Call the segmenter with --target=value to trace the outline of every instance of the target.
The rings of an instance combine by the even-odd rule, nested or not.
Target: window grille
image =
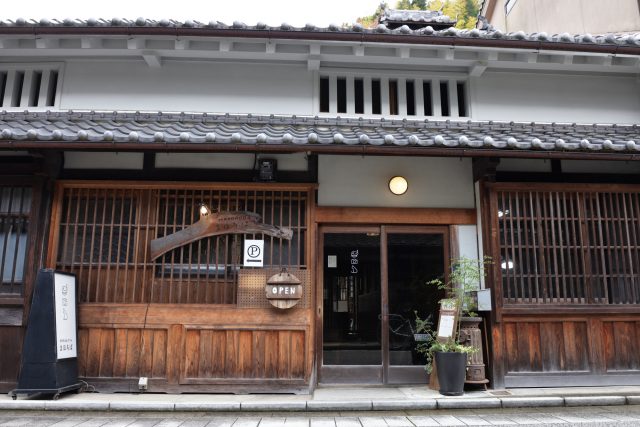
[[[36,108],[53,107],[57,106],[57,102],[59,87],[60,71],[58,66],[36,66],[26,65],[7,68],[0,67],[0,107],[7,109],[16,108]]]
[[[236,304],[238,272],[242,267],[242,246],[244,238],[265,239],[264,268],[306,268],[305,244],[307,231],[306,215],[308,195],[306,191],[237,190],[173,188],[169,189],[101,188],[78,188],[68,187],[63,189],[62,208],[59,218],[56,268],[78,274],[80,302],[127,303],[193,303]],[[149,243],[152,239],[171,234],[190,225],[199,219],[199,206],[204,203],[214,211],[248,211],[260,214],[264,223],[291,228],[294,236],[290,241],[259,234],[233,234],[208,237],[170,251],[154,260],[150,260]]]
[[[578,191],[558,189],[530,190],[522,188],[518,190],[497,190],[497,209],[495,213],[499,234],[499,260],[495,260],[502,282],[504,304],[640,304],[640,190],[631,191],[591,190],[585,188]]]
[[[28,235],[31,218],[32,196],[32,188],[28,186],[1,186],[0,192],[0,275],[2,279],[0,283],[0,295],[22,295],[28,242]]]
[[[417,117],[469,117],[467,94],[467,85],[465,81],[437,79],[399,78],[382,78],[348,77],[336,75],[320,76],[319,81],[318,112],[323,113]]]

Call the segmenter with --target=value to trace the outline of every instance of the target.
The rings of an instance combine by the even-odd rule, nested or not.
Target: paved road
[[[612,406],[596,407],[507,409],[410,411],[399,412],[281,413],[183,413],[69,412],[0,411],[0,427],[38,426],[77,427],[212,427],[218,426],[239,427],[272,427],[276,426],[297,427],[328,427],[445,426],[537,426],[556,425],[568,426],[572,425],[589,426],[640,426],[640,406]]]

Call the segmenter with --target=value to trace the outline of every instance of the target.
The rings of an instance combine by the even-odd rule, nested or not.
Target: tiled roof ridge
[[[385,8],[380,19],[382,20],[405,21],[409,21],[417,23],[426,23],[430,22],[439,23],[455,23],[456,21],[443,13],[442,11],[424,10],[409,10]]]
[[[100,110],[53,110],[39,111],[21,110],[0,110],[0,121],[15,120],[114,120],[146,122],[241,123],[251,123],[305,125],[315,124],[320,125],[352,125],[390,127],[415,127],[426,126],[430,127],[439,126],[450,128],[468,128],[478,126],[491,126],[495,128],[509,128],[514,129],[540,126],[554,128],[578,129],[587,128],[598,128],[631,129],[640,131],[640,124],[594,123],[531,121],[455,119],[447,118],[428,118],[422,119],[412,118],[356,117],[305,115],[232,113],[169,111]]]
[[[413,36],[430,36],[475,39],[525,41],[536,42],[551,42],[575,44],[630,46],[640,46],[640,33],[631,34],[625,33],[610,33],[597,35],[587,34],[580,34],[572,35],[568,33],[549,34],[544,32],[534,33],[527,33],[520,31],[506,33],[496,29],[492,30],[481,30],[477,29],[465,30],[450,28],[443,30],[435,30],[429,26],[414,30],[405,25],[393,30],[382,24],[374,28],[366,28],[358,23],[348,26],[332,24],[327,27],[318,27],[312,24],[308,24],[303,27],[297,27],[284,23],[279,26],[271,26],[261,23],[251,26],[239,21],[235,21],[230,25],[217,21],[212,21],[205,23],[195,20],[187,20],[183,21],[163,19],[155,20],[140,18],[133,20],[120,18],[106,19],[43,19],[39,20],[19,18],[18,19],[0,21],[0,35],[3,28],[38,28],[42,30],[60,28],[60,27],[97,29],[102,28],[155,28],[227,30],[280,31],[295,33],[328,33],[345,34],[352,33],[381,35],[386,34]]]
[[[476,121],[349,118],[305,116],[160,112],[100,111],[81,111],[17,112],[0,111],[0,145],[8,144],[18,148],[23,143],[44,146],[55,141],[66,143],[91,143],[220,144],[231,144],[251,146],[268,145],[286,147],[331,147],[335,150],[372,146],[391,148],[399,147],[490,150],[549,153],[554,151],[632,155],[633,160],[640,155],[640,129],[638,125],[516,122],[498,121]]]

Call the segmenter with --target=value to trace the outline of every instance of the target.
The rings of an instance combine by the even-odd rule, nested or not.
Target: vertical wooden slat
[[[4,281],[5,266],[7,265],[7,254],[9,246],[9,241],[11,240],[11,236],[15,227],[14,225],[16,221],[15,217],[12,214],[13,197],[13,193],[16,188],[12,187],[9,187],[9,197],[7,203],[7,216],[5,220],[6,222],[3,227],[4,237],[2,244],[2,264],[0,264],[0,284]]]
[[[610,281],[609,272],[607,268],[607,258],[610,263],[610,252],[608,249],[608,245],[610,241],[608,227],[605,225],[603,233],[603,214],[600,201],[600,193],[598,192],[594,194],[593,200],[595,201],[595,218],[597,219],[599,243],[601,258],[601,277],[602,281],[601,296],[605,302],[609,302],[608,287]]]
[[[120,209],[119,218],[117,224],[117,241],[115,253],[115,265],[111,268],[115,267],[114,280],[114,293],[113,302],[124,302],[125,288],[126,284],[123,283],[120,277],[120,270],[121,264],[120,255],[122,251],[122,241],[124,222],[124,215],[126,190],[122,189],[120,192],[121,195],[120,200]]]
[[[519,285],[519,297],[524,299],[525,295],[524,285],[525,287],[525,276],[524,278],[525,270],[524,266],[525,264],[525,260],[523,256],[522,233],[521,226],[523,219],[523,213],[520,208],[520,193],[516,191],[514,195],[515,199],[513,215],[516,217],[516,227],[517,245],[518,255],[517,264],[514,260],[514,268],[518,268],[517,274]],[[514,283],[514,287],[518,287],[518,283]],[[516,242],[512,242],[512,245],[516,246]],[[528,268],[527,273],[528,275]]]
[[[151,374],[150,376],[153,378],[162,378],[166,377],[166,363],[167,341],[167,335],[165,330],[159,330],[155,332],[153,342],[153,358]]]
[[[119,328],[115,330],[115,345],[113,365],[113,377],[126,377],[127,373],[127,329]]]
[[[640,210],[638,204],[639,193],[629,193],[629,205],[630,231],[631,235],[633,236],[632,241],[631,251],[634,255],[632,259],[637,270],[634,275],[633,286],[634,304],[640,303],[640,289],[638,289],[640,282],[638,275],[640,272]]]

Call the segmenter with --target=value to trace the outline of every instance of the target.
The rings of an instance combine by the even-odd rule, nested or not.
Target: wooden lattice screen
[[[32,186],[0,186],[0,295],[22,295],[24,291],[24,281],[29,229],[31,220],[32,198]]]
[[[237,300],[237,276],[242,264],[242,245],[245,235],[232,234],[205,238],[173,250],[154,260],[150,260],[149,243],[152,239],[176,232],[199,220],[199,206],[204,203],[215,211],[248,211],[260,214],[264,223],[287,227],[293,229],[293,239],[289,241],[264,235],[246,235],[247,238],[263,238],[265,242],[265,267],[306,268],[306,248],[308,188],[249,190],[231,185],[226,188],[198,186],[147,186],[123,185],[119,187],[75,186],[70,182],[59,187],[58,202],[61,209],[54,215],[58,223],[53,225],[58,234],[53,236],[53,246],[57,248],[55,268],[78,274],[80,302],[125,303],[190,303],[235,304]]]
[[[640,304],[640,189],[628,187],[564,186],[540,186],[527,186],[496,187],[494,221],[498,228],[498,244],[495,265],[501,278],[503,304]]]

